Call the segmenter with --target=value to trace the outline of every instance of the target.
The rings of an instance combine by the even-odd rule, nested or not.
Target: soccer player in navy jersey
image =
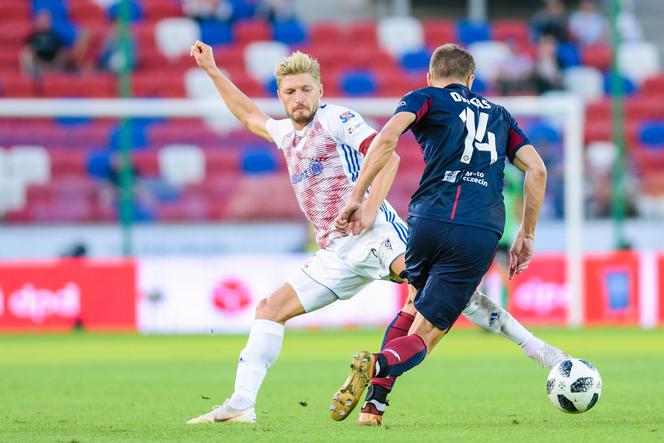
[[[425,165],[418,188],[412,197],[409,207],[409,235],[406,248],[406,269],[402,275],[418,290],[414,303],[417,313],[408,334],[388,341],[379,353],[360,352],[354,356],[349,377],[334,396],[331,417],[338,421],[348,416],[373,377],[397,377],[420,363],[450,329],[466,306],[491,263],[504,228],[505,212],[502,194],[505,158],[525,173],[524,206],[520,227],[510,251],[509,279],[527,269],[533,254],[536,223],[544,195],[547,173],[543,162],[508,110],[471,91],[475,67],[473,56],[457,45],[447,44],[436,49],[431,58],[426,87],[406,94],[399,103],[395,113],[372,142],[351,195],[336,222],[337,228],[344,233],[358,235],[362,230],[362,203],[365,194],[394,151],[401,134],[410,129],[421,147]]]

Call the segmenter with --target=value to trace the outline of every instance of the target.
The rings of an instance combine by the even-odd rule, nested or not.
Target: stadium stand
[[[131,32],[136,59],[131,81],[133,96],[167,98],[217,96],[206,77],[197,70],[188,55],[190,43],[198,37],[214,45],[217,62],[249,97],[271,97],[277,87],[272,76],[275,64],[292,50],[305,50],[320,59],[326,97],[359,96],[397,97],[424,84],[429,54],[441,42],[456,42],[468,46],[475,56],[478,65],[475,89],[489,95],[496,94],[501,65],[510,57],[511,47],[537,64],[537,41],[527,21],[499,20],[491,23],[398,17],[344,24],[328,21],[305,24],[294,17],[282,22],[258,19],[253,1],[233,0],[233,15],[228,21],[187,18],[178,0],[137,0],[131,3]],[[132,126],[132,156],[138,180],[149,184],[144,191],[152,197],[138,199],[138,219],[170,221],[220,219],[300,218],[290,192],[283,159],[260,139],[230,124],[223,138],[201,119],[135,120]],[[112,191],[117,184],[118,128],[115,122],[102,119],[23,119],[0,122],[0,199],[0,213],[9,222],[72,221],[105,221],[116,216]],[[105,9],[102,2],[90,0],[3,0],[0,4],[0,98],[116,97],[116,73],[99,61],[118,14],[117,3]],[[626,42],[618,52],[619,79],[627,95],[625,133],[629,155],[645,196],[664,196],[664,181],[659,179],[664,161],[664,80],[656,47],[651,42]],[[584,46],[573,41],[557,42],[556,55],[562,71],[561,86],[587,100],[585,142],[607,142],[612,139],[611,108],[605,93],[611,89],[611,48],[604,42]],[[45,9],[53,18],[53,29],[72,54],[86,35],[87,42],[80,58],[61,70],[27,74],[22,67],[20,48],[32,32],[32,20]],[[404,159],[392,193],[395,206],[403,214],[421,162],[415,141],[407,137],[400,152]],[[557,127],[526,118],[522,123],[532,138],[560,145],[560,134]],[[262,196],[264,188],[276,193]]]

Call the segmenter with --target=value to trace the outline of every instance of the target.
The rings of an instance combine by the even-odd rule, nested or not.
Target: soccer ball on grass
[[[574,358],[570,358],[560,362],[551,369],[547,381],[547,394],[550,400],[556,407],[565,412],[570,413],[579,413],[584,412],[592,408],[598,402],[602,389],[602,381],[598,370],[591,364],[584,360]]]

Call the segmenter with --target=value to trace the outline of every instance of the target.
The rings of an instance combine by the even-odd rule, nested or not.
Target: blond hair
[[[307,54],[300,51],[296,51],[282,61],[275,69],[275,76],[279,87],[281,80],[284,76],[307,73],[311,74],[315,80],[320,86],[321,82],[320,66],[317,60]]]
[[[448,43],[436,48],[431,57],[429,71],[431,76],[435,78],[442,78],[463,80],[469,75],[474,74],[475,68],[475,64],[473,56],[464,49],[457,45]]]

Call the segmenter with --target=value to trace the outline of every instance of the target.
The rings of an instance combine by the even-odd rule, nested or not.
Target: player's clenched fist
[[[216,63],[214,59],[212,48],[211,46],[207,45],[199,40],[197,40],[194,45],[190,49],[190,53],[195,59],[199,67],[209,74],[210,73],[217,69]]]

